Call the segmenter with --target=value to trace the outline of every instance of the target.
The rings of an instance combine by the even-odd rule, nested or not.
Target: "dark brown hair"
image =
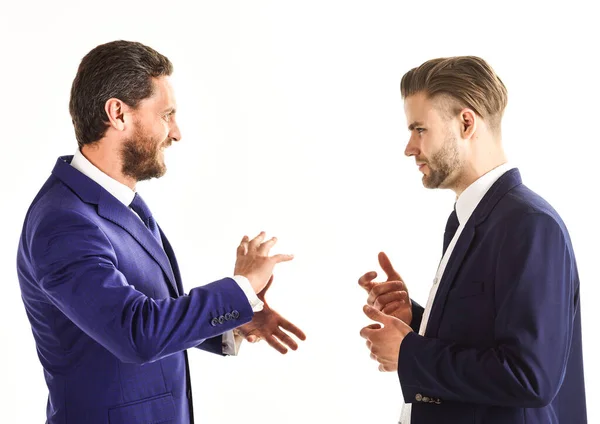
[[[487,121],[492,130],[499,131],[502,117],[507,103],[507,92],[506,88],[489,64],[479,57],[471,56],[457,56],[459,57],[440,58],[427,61],[418,67],[412,69],[403,76],[401,82],[401,93],[404,98],[420,92],[425,93],[429,99],[433,99],[444,95],[452,100],[448,113],[455,115],[467,106]]]
[[[105,108],[106,101],[112,98],[117,98],[133,108],[137,107],[140,101],[149,97],[153,94],[153,85],[152,78],[172,75],[173,67],[169,59],[151,48],[140,43],[120,40],[100,45],[91,50],[82,60],[72,85],[69,108],[78,144],[80,148],[84,145],[94,143],[103,137],[108,126]]]

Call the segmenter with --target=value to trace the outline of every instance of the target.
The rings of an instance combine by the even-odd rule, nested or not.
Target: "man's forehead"
[[[165,76],[165,77],[152,78],[153,86],[153,93],[151,97],[155,102],[160,104],[162,108],[163,107],[176,107],[174,91],[169,78]]]
[[[404,109],[407,120],[409,126],[416,123],[422,123],[422,121],[426,119],[427,115],[428,103],[427,98],[423,95],[419,93],[409,96],[404,99]]]
[[[404,101],[405,115],[406,113],[407,120],[412,121],[421,121],[420,122],[436,118],[440,115],[440,109],[445,107],[445,99],[440,97],[432,98],[423,93],[418,93],[413,95],[406,97]]]
[[[404,105],[406,110],[412,110],[416,111],[423,110],[430,106],[431,102],[427,95],[423,92],[419,92],[406,97],[404,100]]]

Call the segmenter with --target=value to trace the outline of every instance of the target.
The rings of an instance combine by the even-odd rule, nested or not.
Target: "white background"
[[[237,243],[244,234],[253,235],[264,229],[281,240],[274,251],[296,254],[295,260],[276,269],[276,280],[268,299],[273,306],[306,331],[308,338],[297,351],[282,356],[263,343],[243,346],[238,358],[223,358],[197,351],[190,352],[197,423],[395,423],[401,407],[401,391],[395,373],[379,373],[358,333],[369,322],[360,311],[366,296],[357,285],[358,276],[377,267],[377,252],[386,251],[406,281],[413,297],[424,304],[441,252],[443,228],[453,203],[453,193],[423,189],[414,161],[402,156],[408,135],[398,86],[402,73],[430,58],[470,54],[482,56],[492,65],[508,87],[509,105],[504,118],[504,142],[510,160],[520,167],[525,184],[546,198],[560,213],[570,230],[580,270],[589,423],[600,422],[597,333],[595,325],[600,319],[596,242],[600,239],[596,208],[598,169],[598,39],[598,18],[584,2],[495,2],[305,1],[89,2],[2,2],[0,10],[0,114],[4,156],[1,165],[0,314],[0,421],[8,423],[44,423],[47,391],[20,295],[15,267],[18,238],[26,209],[60,155],[73,154],[76,144],[68,110],[69,90],[81,58],[96,45],[117,39],[141,41],[169,57],[175,65],[174,82],[183,141],[167,151],[168,175],[138,187],[177,251],[186,289],[232,274]]]

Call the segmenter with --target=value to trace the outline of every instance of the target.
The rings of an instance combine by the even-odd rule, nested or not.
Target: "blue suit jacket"
[[[477,424],[582,424],[587,422],[583,373],[579,282],[575,258],[567,229],[555,210],[545,201],[522,184],[518,170],[513,169],[502,176],[488,191],[468,221],[454,248],[437,292],[424,337],[411,332],[402,343],[399,358],[399,375],[405,402],[412,403],[412,424],[462,423]],[[417,331],[420,325],[423,308],[413,303],[413,330]]]
[[[185,296],[173,250],[161,231],[163,248],[134,213],[100,186],[71,166],[71,157],[61,157],[27,213],[18,250],[17,265],[22,297],[33,332],[49,391],[47,410],[48,423],[122,424],[187,423],[193,420],[186,348],[197,347],[217,353],[221,352],[221,334],[251,320],[253,313],[247,298],[234,280],[228,278],[193,289]]]

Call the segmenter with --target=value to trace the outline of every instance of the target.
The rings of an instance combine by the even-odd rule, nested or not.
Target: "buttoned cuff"
[[[398,374],[403,395],[404,402],[408,404],[416,401],[415,397],[420,390],[420,385],[414,373],[415,369],[414,359],[418,353],[418,346],[423,341],[423,337],[414,332],[409,332],[405,337],[401,343],[398,361]]]

